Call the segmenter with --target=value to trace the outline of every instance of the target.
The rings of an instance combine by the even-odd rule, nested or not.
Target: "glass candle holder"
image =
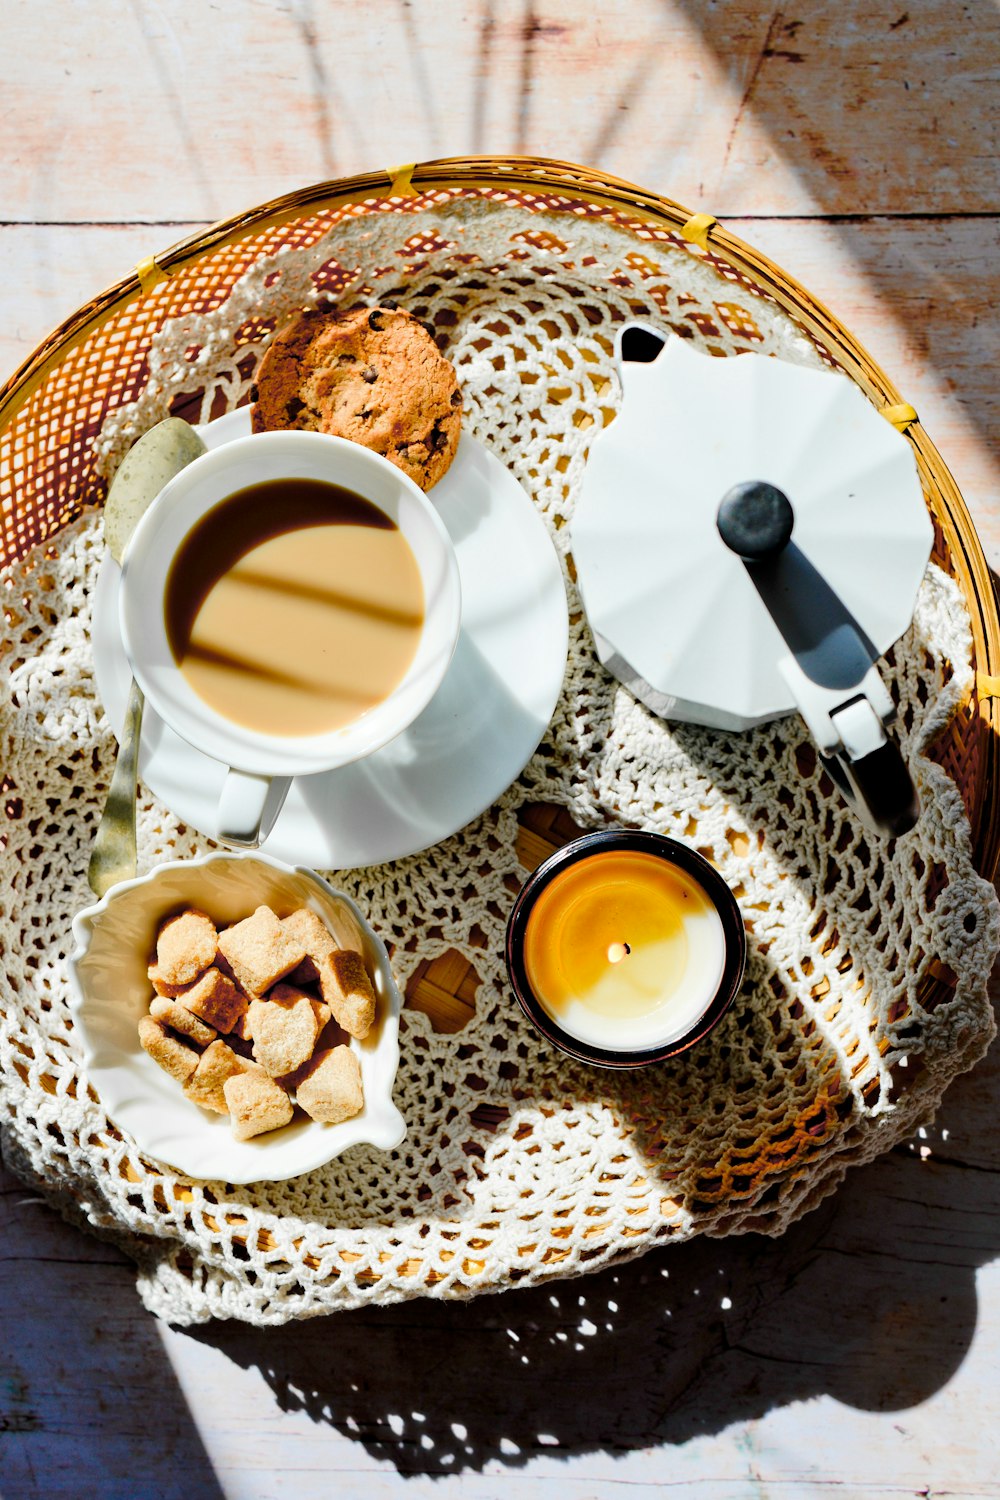
[[[675,1056],[705,1037],[729,1009],[743,981],[747,938],[738,905],[726,882],[706,859],[678,841],[653,833],[609,829],[585,835],[553,853],[528,879],[517,897],[507,927],[506,960],[510,982],[521,1007],[537,1029],[560,1049],[583,1061],[611,1068],[634,1068]]]

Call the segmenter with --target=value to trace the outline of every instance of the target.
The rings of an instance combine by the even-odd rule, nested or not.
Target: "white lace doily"
[[[262,1324],[419,1295],[462,1296],[584,1271],[672,1238],[781,1228],[835,1187],[849,1164],[872,1158],[931,1115],[950,1079],[981,1056],[993,1033],[985,986],[1000,938],[995,893],[973,870],[962,798],[943,770],[921,754],[971,687],[969,622],[958,587],[932,566],[889,675],[900,704],[899,733],[926,809],[914,834],[887,846],[865,835],[824,780],[797,717],[737,737],[660,722],[598,666],[575,588],[566,530],[593,432],[613,416],[619,394],[610,355],[615,326],[638,315],[726,355],[750,347],[811,364],[822,357],[784,312],[672,244],[645,245],[605,223],[552,218],[543,233],[506,203],[454,200],[402,224],[395,214],[350,217],[319,244],[259,261],[218,309],[171,323],[157,339],[143,392],[106,422],[100,442],[104,472],[182,393],[200,391],[202,418],[238,404],[276,321],[330,293],[346,303],[389,296],[434,323],[460,373],[470,429],[508,465],[535,500],[565,561],[572,622],[567,680],[547,737],[521,779],[477,822],[419,857],[335,876],[391,944],[401,986],[421,960],[455,948],[480,976],[475,1019],[455,1035],[436,1034],[423,1014],[405,1011],[396,1097],[410,1130],[396,1153],[359,1149],[301,1179],[246,1189],[188,1181],[145,1160],[111,1126],[81,1073],[67,1007],[66,955],[72,914],[90,901],[85,871],[116,748],[94,690],[87,625],[101,547],[99,517],[84,517],[6,573],[4,659],[10,684],[2,726],[6,845],[0,931],[3,966],[0,1041],[4,1145],[11,1165],[69,1215],[115,1237],[138,1260],[140,1292],[150,1309],[181,1324],[227,1315]],[[518,808],[535,801],[559,803],[584,827],[611,819],[677,836],[711,856],[736,892],[748,926],[750,954],[744,993],[712,1037],[672,1063],[622,1076],[571,1064],[531,1032],[506,987],[502,939],[512,897],[524,876],[515,851]],[[141,866],[207,846],[143,791],[139,822]]]

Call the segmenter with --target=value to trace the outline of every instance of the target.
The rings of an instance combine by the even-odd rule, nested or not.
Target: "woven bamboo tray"
[[[645,250],[666,244],[705,264],[742,294],[769,302],[790,316],[828,364],[844,371],[912,443],[935,533],[933,560],[956,582],[969,612],[973,641],[973,685],[930,751],[960,790],[971,828],[974,868],[992,880],[1000,853],[998,703],[1000,688],[1000,624],[987,563],[956,485],[912,408],[850,334],[794,280],[715,221],[620,180],[575,165],[530,158],[448,159],[367,174],[307,188],[214,226],[150,258],[59,326],[0,390],[0,566],[14,562],[102,502],[106,489],[93,444],[110,414],[132,401],[147,382],[153,340],[164,327],[187,314],[205,314],[223,303],[243,275],[265,256],[310,246],[346,220],[399,218],[399,239],[419,264],[423,211],[453,202],[514,204],[523,215],[525,245],[558,258],[558,215],[600,221],[633,241],[630,262],[640,275]],[[429,1015],[436,1032],[459,1032],[475,1011],[477,974],[467,955],[446,951],[413,967],[407,986],[408,1005]],[[516,849],[522,869],[530,869],[576,830],[565,809],[536,804],[520,807]],[[956,976],[931,960],[919,999],[929,1013],[952,992]],[[735,338],[741,334],[738,312],[721,300],[715,314]],[[198,399],[189,391],[177,391],[171,410],[194,417]],[[489,1130],[490,1103],[473,1115],[475,1127]],[[126,1153],[119,1171],[126,1182],[136,1180]],[[41,1087],[54,1095],[59,1082],[42,1071]],[[266,1229],[257,1236],[256,1250],[266,1253],[270,1243]],[[260,337],[252,321],[236,340]],[[231,1239],[240,1242],[240,1224],[230,1215]],[[8,803],[7,818],[21,816]],[[364,1275],[377,1284],[378,1270]],[[712,335],[703,321],[698,334]]]
[[[789,275],[707,215],[695,215],[672,201],[595,170],[539,158],[480,157],[443,159],[316,184],[217,224],[150,258],[61,323],[0,389],[0,566],[50,538],[84,509],[102,503],[107,485],[97,477],[90,443],[110,410],[131,398],[144,374],[151,337],[168,321],[186,311],[205,311],[221,301],[250,264],[281,247],[305,245],[317,240],[343,212],[419,214],[421,204],[446,194],[501,195],[521,201],[526,217],[552,209],[608,219],[634,232],[638,241],[680,237],[711,265],[742,286],[774,299],[909,437],[936,530],[933,558],[958,581],[971,613],[978,689],[939,740],[936,755],[962,791],[975,838],[975,867],[991,878],[1000,855],[998,703],[993,679],[1000,675],[1000,623],[988,565],[958,487],[916,414],[879,366],[832,314]]]

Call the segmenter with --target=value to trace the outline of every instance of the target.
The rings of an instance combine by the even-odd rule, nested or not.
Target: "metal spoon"
[[[111,555],[120,566],[128,543],[141,517],[168,482],[207,448],[189,424],[178,418],[167,418],[145,433],[124,457],[110,488],[104,510],[104,537]],[[137,867],[136,826],[136,798],[139,746],[144,699],[134,678],[131,684],[122,736],[103,814],[96,835],[88,870],[88,881],[95,894],[101,898],[112,885],[135,876]]]

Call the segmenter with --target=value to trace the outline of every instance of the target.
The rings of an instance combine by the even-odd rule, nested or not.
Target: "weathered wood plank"
[[[7,0],[0,23],[0,48],[6,58],[0,218],[24,221],[214,220],[311,181],[405,161],[472,152],[529,152],[593,163],[718,214],[964,211],[995,208],[1000,101],[989,85],[1000,62],[1000,16],[986,0],[945,7],[933,0],[820,0],[788,12],[750,1],[606,0],[597,8],[566,0],[477,0],[466,7],[435,0],[379,7],[378,28],[361,2],[319,6],[270,0],[234,7],[110,0],[96,10],[55,0]]]
[[[47,1206],[0,1169],[4,1230],[0,1258],[0,1487],[7,1500],[59,1500],[98,1495],[103,1500],[133,1500],[138,1495],[163,1496],[165,1500],[219,1500],[221,1493],[186,1399],[179,1390],[155,1324],[142,1309],[134,1291],[134,1266],[116,1250],[69,1227]]]
[[[94,296],[132,271],[139,259],[163,249],[194,230],[171,223],[146,226],[127,225],[75,226],[46,224],[32,225],[0,225],[0,385],[8,378],[56,326]]]
[[[329,1493],[434,1494],[591,1497],[616,1491],[653,1495],[669,1482],[683,1495],[718,1494],[756,1500],[764,1489],[801,1495],[999,1494],[991,1438],[1000,1363],[1000,1176],[894,1154],[851,1175],[839,1195],[774,1242],[756,1236],[675,1247],[579,1280],[460,1305],[419,1302],[266,1331],[225,1323],[187,1333],[158,1328],[138,1309],[128,1266],[90,1262],[89,1242],[51,1216],[39,1256],[38,1207],[15,1207],[7,1217],[7,1258],[0,1270],[0,1448],[6,1500],[137,1494],[326,1497]],[[177,1454],[169,1478],[159,1466],[164,1448]]]
[[[881,214],[991,212],[997,209],[996,160],[1000,143],[1000,14],[985,0],[948,6],[929,0],[827,0],[794,7],[766,6],[746,0],[677,0],[726,82],[724,111],[730,110],[733,91],[738,95],[722,158],[705,176],[706,207],[718,214]]]

